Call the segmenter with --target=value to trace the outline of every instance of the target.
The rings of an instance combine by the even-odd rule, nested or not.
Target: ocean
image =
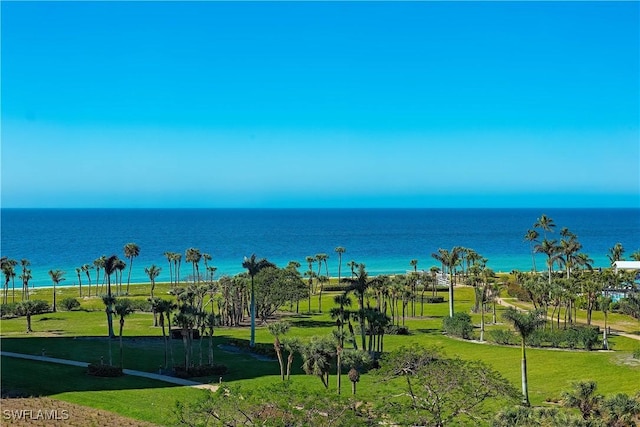
[[[560,239],[559,230],[565,226],[576,234],[586,253],[593,259],[595,267],[608,267],[608,249],[618,242],[624,246],[626,257],[640,248],[640,209],[1,209],[1,255],[18,260],[25,258],[30,260],[34,286],[52,286],[47,271],[59,268],[67,273],[61,285],[77,285],[76,268],[101,256],[114,254],[124,259],[123,245],[134,241],[140,248],[140,255],[133,261],[131,283],[148,282],[143,268],[155,264],[163,269],[157,281],[169,281],[169,268],[164,253],[168,251],[183,253],[181,278],[191,274],[191,266],[185,262],[184,250],[193,246],[214,257],[208,265],[217,267],[216,277],[242,272],[242,259],[254,253],[284,267],[291,259],[302,263],[301,271],[307,271],[305,257],[321,253],[329,254],[328,266],[331,277],[338,275],[338,257],[334,250],[337,246],[345,247],[342,264],[343,277],[350,270],[345,264],[352,260],[365,264],[370,274],[403,273],[411,269],[410,261],[417,258],[419,271],[439,264],[430,256],[440,248],[465,247],[474,249],[488,260],[488,266],[496,271],[532,270],[530,246],[523,238],[526,232],[543,213],[551,217],[557,226],[549,238]],[[544,255],[537,255],[536,263],[539,270],[544,268]],[[17,265],[16,287],[20,288],[21,267]]]

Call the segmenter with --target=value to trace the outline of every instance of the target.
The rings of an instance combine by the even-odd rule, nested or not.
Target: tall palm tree
[[[87,296],[91,296],[91,281],[90,270],[93,268],[88,264],[84,264],[81,266],[81,270],[86,274],[89,284],[88,282],[89,290],[89,295]]]
[[[165,256],[167,260],[169,265],[170,279],[170,283],[171,287],[173,284],[173,280],[172,257],[173,253],[169,251],[165,251],[167,252],[164,252],[164,256]]]
[[[144,268],[145,273],[149,277],[150,283],[150,300],[153,301],[154,299],[155,280],[159,275],[162,269],[163,268],[157,267],[154,263],[149,267]],[[157,326],[157,310],[153,307],[154,326]]]
[[[530,242],[531,252],[532,257],[533,271],[536,272],[535,253],[535,243],[536,243],[539,236],[539,233],[534,229],[529,229],[525,235],[523,240]]]
[[[28,288],[29,282],[32,278],[31,270],[27,268],[23,271],[22,276],[21,274],[19,278],[22,280],[23,286],[22,299],[25,300],[29,300],[29,292]]]
[[[119,259],[118,260],[115,267],[116,267],[116,278],[118,286],[118,292],[122,294],[122,278],[123,272],[126,267],[126,263],[123,260]],[[129,291],[129,285],[127,288],[127,295]],[[119,280],[118,278],[119,275]]]
[[[560,258],[560,250],[556,240],[549,240],[545,238],[540,244],[536,245],[535,250],[537,252],[545,254],[547,257],[548,281],[551,285],[551,281],[553,266]]]
[[[338,284],[342,283],[341,282],[341,272],[342,256],[346,251],[345,247],[339,246],[334,249],[334,250],[338,255]]]
[[[543,230],[544,235],[544,239],[548,238],[546,237],[546,231],[553,232],[553,230],[556,226],[553,219],[549,217],[545,214],[542,214],[540,218],[538,218],[534,224],[534,228],[539,228]]]
[[[438,249],[438,253],[433,253],[432,257],[442,263],[443,267],[446,267],[449,274],[449,309],[450,317],[453,317],[454,313],[454,303],[453,280],[453,276],[455,271],[455,267],[458,263],[459,259],[459,248],[454,248],[450,251],[443,249]]]
[[[77,275],[79,284],[79,296],[82,297],[82,289],[81,274],[82,270],[81,267],[74,268]]]
[[[3,256],[1,263],[0,263],[2,271],[5,276],[4,296],[3,301],[4,303],[8,303],[8,295],[9,283],[15,275],[15,266],[17,265],[17,261]]]
[[[129,292],[129,288],[130,282],[131,272],[133,264],[133,259],[138,256],[139,256],[140,250],[139,246],[135,243],[131,242],[124,245],[124,253],[125,257],[129,259],[129,269],[127,285],[127,293]]]
[[[609,253],[607,256],[609,259],[612,266],[617,261],[624,260],[623,253],[624,255],[625,250],[622,244],[620,243],[616,243],[613,247],[609,249]]]
[[[202,256],[203,262],[204,260],[205,272],[205,281],[208,281],[209,279],[209,270],[208,261],[210,261],[212,260],[212,256],[211,255],[207,253],[203,253]]]
[[[255,318],[256,304],[255,300],[254,277],[262,270],[268,267],[275,267],[275,264],[272,263],[265,259],[256,259],[256,255],[252,254],[249,258],[245,257],[243,262],[242,267],[248,270],[248,273],[251,279],[251,301],[250,310],[251,324],[250,347],[255,347]]]
[[[100,256],[102,257],[96,258],[93,262],[93,264],[96,270],[96,295],[98,292],[99,280],[100,274],[100,270],[104,268],[106,260],[107,259],[105,255]]]
[[[22,274],[19,278],[23,279],[22,280],[23,286],[22,295],[23,301],[27,295],[28,297],[28,280],[31,279],[31,271],[27,268],[30,264],[30,261],[27,259],[21,259]],[[28,278],[25,282],[25,280],[28,276]],[[15,291],[14,293],[14,298],[15,296]]]
[[[192,263],[193,275],[193,280],[194,286],[199,280],[199,263],[202,257],[200,250],[192,247],[187,249],[185,253],[185,261]]]
[[[357,277],[353,278],[345,279],[349,284],[346,292],[353,292],[358,299],[359,307],[359,316],[361,336],[362,348],[364,351],[366,348],[366,334],[364,308],[364,296],[367,290],[370,286],[378,281],[377,279],[369,279],[367,272],[366,272],[364,264],[359,264]]]
[[[111,285],[111,275],[115,271],[118,262],[118,258],[115,254],[105,260],[104,267],[104,271],[107,282],[107,293],[106,298],[108,304],[106,308],[107,319],[108,325],[108,338],[114,338],[115,336],[113,328],[113,311],[114,313],[113,305],[115,302],[112,292]]]
[[[309,286],[308,303],[308,312],[311,313],[311,296],[313,292],[313,281],[314,273],[312,267],[313,269],[313,263],[315,259],[313,256],[307,256],[305,259],[308,265],[308,271],[304,273],[309,279],[309,283],[308,281]]]
[[[576,235],[568,235],[560,241],[560,245],[558,251],[563,255],[566,268],[566,277],[569,278],[572,270],[572,266],[579,264],[577,257],[578,252],[582,249],[582,245],[578,241]],[[567,229],[564,227],[563,232]]]
[[[52,311],[56,313],[56,285],[58,285],[61,281],[65,280],[64,276],[65,272],[61,270],[49,270],[48,274],[51,278],[53,283],[53,300]]]
[[[527,312],[521,312],[512,307],[509,307],[503,312],[502,317],[513,325],[520,335],[521,339],[521,369],[522,383],[523,405],[530,406],[528,394],[527,368],[526,357],[526,340],[537,328],[545,323],[544,313],[542,310],[538,310]]]
[[[120,369],[123,369],[123,341],[122,343],[123,330],[125,322],[125,317],[133,313],[134,310],[129,299],[123,299],[125,298],[116,300],[114,310],[116,315],[120,316],[119,323],[119,336],[120,358]]]
[[[182,255],[179,253],[173,253],[173,257],[175,276],[175,284],[178,285],[180,281],[180,271]]]
[[[352,260],[347,263],[348,268],[349,266],[351,270],[351,278],[354,278],[355,276],[355,268],[359,265],[353,260]]]

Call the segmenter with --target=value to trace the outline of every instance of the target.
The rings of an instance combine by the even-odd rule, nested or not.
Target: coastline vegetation
[[[166,251],[170,283],[155,283],[162,268],[155,265],[144,267],[150,283],[123,285],[122,274],[127,265],[116,256],[102,256],[75,269],[79,287],[57,287],[65,277],[61,270],[50,270],[53,288],[29,289],[29,260],[22,259],[22,291],[8,290],[19,263],[3,256],[2,350],[88,362],[96,366],[113,364],[112,341],[118,338],[117,368],[191,377],[197,381],[222,385],[217,394],[126,377],[108,378],[109,387],[86,376],[84,370],[2,357],[2,394],[43,395],[98,408],[161,425],[200,425],[208,415],[213,425],[246,422],[289,422],[293,425],[323,425],[332,418],[344,425],[366,425],[383,419],[390,423],[432,425],[531,425],[507,424],[522,415],[551,425],[561,419],[587,422],[601,412],[603,425],[615,425],[620,419],[638,421],[640,395],[636,395],[640,365],[633,356],[638,348],[640,305],[635,273],[593,269],[575,234],[564,227],[558,240],[549,238],[556,226],[551,218],[542,215],[524,237],[533,252],[546,254],[546,270],[538,273],[533,256],[532,272],[493,273],[482,256],[469,248],[440,249],[430,257],[441,265],[419,271],[417,259],[407,260],[411,270],[402,275],[369,277],[364,264],[350,261],[343,276],[342,264],[347,248],[336,246],[338,277],[331,277],[325,252],[306,257],[306,272],[295,260],[282,268],[253,255],[241,262],[247,273],[216,278],[211,256],[195,248],[186,249],[185,260],[191,264],[191,275],[180,276],[182,255]],[[594,402],[590,411],[577,413],[579,394],[586,389]],[[131,275],[132,262],[143,249],[130,242],[124,248]],[[616,243],[609,253],[611,263],[623,259],[624,248]],[[97,397],[108,394],[114,402],[109,408]],[[139,402],[155,401],[161,412]],[[350,381],[350,393],[343,389],[342,377]],[[127,404],[137,386],[141,395]],[[113,326],[113,315],[120,325],[116,336]],[[521,394],[513,385],[522,382]],[[82,286],[83,272],[89,283]],[[167,390],[182,390],[176,396]]]

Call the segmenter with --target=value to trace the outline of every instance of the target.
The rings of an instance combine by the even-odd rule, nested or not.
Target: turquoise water
[[[347,248],[343,258],[343,272],[348,270],[346,263],[351,260],[366,264],[369,273],[400,273],[411,269],[410,259],[418,259],[418,269],[426,269],[438,263],[430,256],[440,248],[462,246],[474,249],[489,260],[488,265],[496,271],[530,270],[532,264],[529,244],[522,239],[525,233],[543,212],[552,217],[559,228],[566,226],[576,234],[597,267],[606,267],[608,249],[618,242],[624,245],[627,256],[640,248],[640,209],[192,209],[1,209],[1,254],[17,260],[30,259],[33,278],[31,283],[36,286],[51,286],[47,270],[60,268],[66,272],[64,285],[77,284],[76,268],[101,256],[115,254],[124,259],[123,245],[133,241],[140,246],[140,255],[133,262],[132,283],[147,281],[143,268],[155,263],[163,269],[158,281],[169,281],[169,267],[163,252],[170,251],[183,253],[181,276],[190,275],[191,267],[184,262],[184,251],[191,246],[213,256],[210,264],[218,268],[216,275],[240,273],[243,257],[254,253],[284,267],[289,260],[298,260],[306,271],[305,257],[327,252],[330,275],[337,276],[338,258],[333,248],[340,246]],[[537,264],[544,267],[544,258],[538,254]],[[550,238],[560,238],[557,231]]]

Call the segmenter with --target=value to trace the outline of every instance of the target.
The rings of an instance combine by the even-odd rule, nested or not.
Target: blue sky
[[[354,2],[188,2],[1,2],[2,207],[591,207],[640,206],[640,17],[639,2],[518,2]]]

